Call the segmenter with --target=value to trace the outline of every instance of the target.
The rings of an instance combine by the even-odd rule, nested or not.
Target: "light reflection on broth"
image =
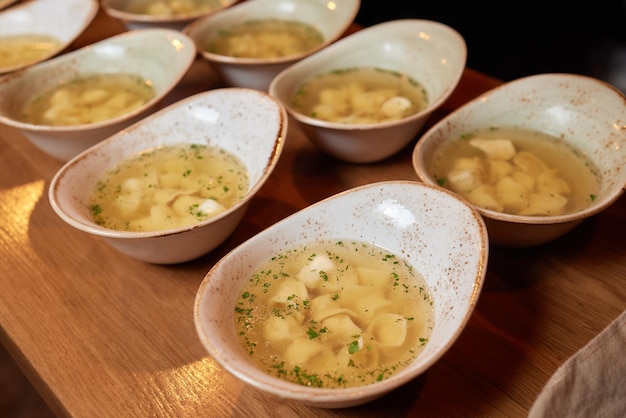
[[[95,123],[115,118],[130,112],[142,106],[154,97],[155,93],[150,82],[136,75],[120,73],[113,74],[96,74],[77,78],[44,92],[26,105],[22,111],[20,119],[25,122],[39,125],[60,126],[77,125]]]
[[[421,111],[427,106],[428,100],[426,92],[419,82],[403,74],[378,68],[346,68],[319,75],[311,80],[301,85],[292,98],[291,105],[297,110],[306,115],[322,120],[350,124],[371,124],[398,120]]]
[[[533,216],[547,216],[571,213],[584,209],[593,201],[598,192],[599,184],[597,170],[580,151],[576,150],[560,139],[542,132],[510,127],[500,127],[476,131],[450,142],[434,155],[429,171],[439,184],[461,195],[474,205],[487,209],[510,214]]]
[[[242,289],[235,311],[235,326],[243,348],[260,368],[271,375],[306,386],[333,388],[363,386],[385,379],[404,368],[415,359],[426,345],[432,331],[434,316],[430,294],[422,277],[410,266],[394,254],[374,245],[346,240],[313,243],[281,252],[259,267]]]
[[[221,30],[207,42],[205,49],[209,52],[226,56],[245,58],[278,58],[301,54],[314,48],[323,42],[323,35],[313,26],[297,21],[274,19],[267,19],[263,20],[251,20],[235,26],[226,30]]]
[[[170,229],[194,224],[216,216],[239,202],[247,192],[249,179],[245,165],[234,155],[220,148],[196,144],[182,144],[184,145],[165,146],[145,151],[136,156],[125,161],[109,171],[99,180],[89,199],[89,207],[94,220],[97,224],[110,229],[142,232]]]
[[[49,35],[33,34],[24,34],[20,35],[0,36],[0,69],[30,64],[38,61],[50,55],[61,47],[61,41]]]

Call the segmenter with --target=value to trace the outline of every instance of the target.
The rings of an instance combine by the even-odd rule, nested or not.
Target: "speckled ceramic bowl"
[[[49,200],[54,211],[66,222],[74,228],[104,239],[115,248],[125,254],[143,261],[159,264],[172,264],[191,260],[209,252],[219,245],[235,230],[245,213],[250,201],[269,177],[278,161],[282,150],[287,128],[286,112],[279,103],[267,95],[254,90],[242,89],[216,89],[184,99],[165,108],[85,151],[65,164],[54,177],[49,188]],[[243,199],[217,216],[190,226],[151,232],[133,232],[107,229],[95,223],[89,210],[88,199],[98,180],[109,170],[126,159],[150,148],[181,143],[203,144],[223,149],[239,157],[248,170],[249,182],[247,192]]]
[[[147,5],[151,0],[101,0],[101,7],[108,15],[121,21],[127,29],[132,30],[151,28],[163,28],[181,31],[186,25],[195,20],[216,13],[220,13],[225,9],[237,3],[240,0],[214,0],[215,6],[208,10],[179,13],[175,13],[175,9],[167,14],[163,8],[163,12],[151,14],[135,12],[131,7],[136,6]],[[159,2],[166,6],[170,3],[174,4],[178,2],[168,0],[162,0]],[[197,4],[201,4],[203,0],[194,0],[193,3]],[[209,2],[208,0],[204,0],[204,4]],[[153,4],[159,1],[152,1]]]
[[[37,147],[58,160],[66,161],[93,145],[144,117],[174,88],[186,73],[195,58],[195,47],[192,40],[182,33],[166,29],[147,29],[139,31],[128,32],[107,39],[0,78],[0,123],[16,128]],[[154,97],[139,107],[117,117],[99,122],[76,125],[58,126],[33,124],[21,121],[20,114],[24,106],[39,95],[61,83],[68,82],[78,77],[111,73],[123,73],[138,76],[147,81],[154,90]]]
[[[25,1],[12,7],[0,13],[0,38],[9,36],[30,35],[39,35],[50,36],[58,41],[58,46],[35,61],[0,68],[0,74],[14,71],[32,65],[50,58],[58,54],[69,46],[89,25],[98,11],[98,0],[38,0],[36,1]],[[4,3],[0,2],[0,10]],[[12,2],[3,2],[8,5]]]
[[[409,19],[385,22],[357,32],[294,64],[275,77],[270,86],[269,93],[278,98],[303,128],[309,139],[323,151],[338,159],[355,163],[369,163],[385,159],[397,153],[411,142],[433,112],[443,104],[456,87],[464,71],[466,59],[466,45],[462,36],[453,29],[441,23],[426,20]],[[425,109],[399,120],[370,124],[352,124],[326,121],[304,114],[293,106],[293,99],[303,83],[320,75],[339,70],[351,69],[357,67],[372,67],[403,74],[418,82],[424,89],[428,100]]]
[[[565,234],[586,219],[604,210],[619,198],[626,187],[626,99],[620,91],[602,81],[584,76],[567,74],[541,74],[512,81],[483,94],[446,117],[431,128],[419,139],[413,153],[413,166],[419,177],[426,183],[437,185],[437,181],[429,171],[429,165],[440,146],[480,128],[495,127],[518,127],[545,132],[561,139],[582,152],[596,166],[599,183],[599,191],[589,206],[577,212],[558,216],[521,216],[502,213],[477,207],[484,218],[488,228],[491,243],[504,246],[521,247],[543,244]]]
[[[279,397],[295,400],[317,407],[330,408],[348,407],[371,401],[408,382],[424,372],[446,352],[460,335],[475,307],[483,284],[488,260],[488,241],[485,226],[479,214],[469,205],[448,191],[418,182],[392,181],[366,185],[343,192],[304,209],[268,228],[231,251],[208,272],[197,293],[194,309],[195,324],[201,341],[213,358],[228,371],[248,384]],[[256,269],[271,257],[282,251],[320,240],[353,240],[378,245],[403,258],[424,278],[432,296],[435,320],[432,334],[424,349],[408,367],[381,381],[367,386],[336,389],[325,389],[291,383],[266,373],[255,366],[236,335],[234,323],[235,307],[242,287]]]
[[[352,23],[360,7],[360,0],[343,0],[339,2],[329,2],[325,0],[257,0],[242,2],[225,11],[196,20],[183,29],[196,43],[199,54],[203,57],[228,85],[252,88],[267,91],[272,80],[277,74],[295,62],[320,50],[340,38]],[[300,22],[311,25],[323,35],[323,42],[316,47],[300,54],[275,58],[251,58],[227,56],[209,52],[206,47],[208,41],[223,31],[227,31],[234,26],[253,21],[266,19],[275,19]]]

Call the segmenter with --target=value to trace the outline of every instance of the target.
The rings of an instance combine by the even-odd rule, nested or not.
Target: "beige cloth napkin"
[[[585,346],[560,366],[542,390],[529,412],[529,418],[579,418],[626,418],[626,310],[620,316]]]

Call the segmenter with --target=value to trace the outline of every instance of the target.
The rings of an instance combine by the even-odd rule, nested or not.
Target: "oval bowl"
[[[602,211],[619,198],[626,186],[626,99],[620,91],[605,82],[585,76],[569,74],[542,74],[522,78],[506,83],[487,92],[461,107],[434,125],[418,140],[412,155],[413,166],[420,179],[429,184],[438,184],[429,171],[429,164],[439,147],[476,129],[490,127],[519,127],[544,132],[557,137],[581,151],[597,167],[600,188],[595,200],[583,210],[573,213],[556,216],[522,216],[503,213],[476,207],[484,218],[488,229],[491,243],[504,246],[523,247],[544,244],[567,233],[585,219]]]
[[[235,248],[210,269],[200,286],[194,303],[194,319],[199,338],[208,352],[222,367],[241,380],[267,393],[322,408],[343,408],[369,402],[408,382],[424,372],[450,348],[464,328],[477,302],[485,276],[488,258],[488,239],[484,223],[479,214],[463,200],[443,189],[417,182],[391,181],[370,184],[345,191],[314,204],[278,222]],[[379,246],[403,258],[424,278],[431,293],[435,315],[433,332],[422,352],[404,369],[384,380],[368,385],[353,388],[325,389],[291,383],[266,373],[253,364],[237,337],[234,324],[235,308],[243,285],[265,261],[282,251],[320,240],[354,240]]]
[[[461,35],[451,28],[441,23],[426,20],[406,19],[382,23],[357,32],[294,64],[275,77],[269,88],[270,94],[278,98],[303,128],[309,137],[321,150],[338,159],[355,163],[369,163],[385,159],[398,152],[413,140],[430,115],[442,105],[456,87],[465,67],[467,50],[465,42]],[[417,113],[396,121],[371,124],[347,124],[324,121],[301,113],[291,105],[292,99],[302,83],[320,74],[356,67],[374,67],[405,74],[420,83],[425,89],[428,99],[427,107]]]
[[[228,85],[252,88],[267,91],[272,80],[275,76],[290,65],[324,48],[341,37],[352,23],[360,7],[360,0],[347,0],[329,3],[325,0],[256,0],[243,2],[220,13],[204,17],[189,24],[184,30],[195,42],[199,53]],[[205,47],[208,41],[222,31],[228,30],[236,25],[256,20],[275,19],[301,22],[316,28],[323,36],[323,42],[314,48],[300,54],[276,58],[250,58],[226,56],[207,51]]]
[[[159,101],[174,88],[186,73],[195,58],[195,47],[192,40],[180,32],[164,29],[147,29],[140,31],[127,32],[0,78],[0,122],[17,129],[36,146],[58,160],[66,161],[105,138],[137,121],[153,110]],[[24,105],[43,92],[77,77],[104,73],[128,73],[137,75],[151,83],[155,93],[154,97],[139,108],[115,118],[96,123],[67,126],[53,126],[32,124],[21,121],[18,116]]]
[[[188,97],[165,108],[85,151],[68,162],[56,173],[49,187],[49,200],[56,214],[70,226],[103,239],[122,253],[146,262],[158,264],[173,264],[192,260],[211,251],[223,242],[235,229],[244,215],[250,201],[269,177],[280,157],[287,128],[286,112],[279,103],[267,95],[254,90],[233,88],[212,90]],[[105,172],[124,160],[150,148],[181,143],[195,143],[221,148],[239,157],[248,170],[249,186],[246,195],[238,203],[216,216],[191,226],[151,232],[137,232],[113,230],[101,227],[93,221],[88,205],[89,195]]]
[[[151,28],[158,27],[181,31],[186,25],[195,20],[215,13],[219,13],[237,3],[240,0],[219,0],[219,7],[214,8],[206,11],[201,11],[169,15],[165,14],[155,15],[136,13],[128,10],[128,6],[134,3],[140,3],[140,0],[131,1],[125,0],[101,0],[101,7],[108,15],[121,21],[127,29],[132,30]]]
[[[6,73],[30,66],[53,57],[64,50],[87,28],[94,18],[98,10],[98,0],[38,0],[36,1],[26,1],[0,13],[0,38],[6,36],[29,35],[33,34],[51,36],[59,42],[57,47],[35,61],[7,67],[0,67],[0,74]]]

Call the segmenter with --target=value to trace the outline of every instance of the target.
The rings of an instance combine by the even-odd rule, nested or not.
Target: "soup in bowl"
[[[324,0],[254,0],[240,3],[222,12],[196,20],[187,26],[183,31],[195,40],[199,55],[209,63],[211,67],[227,85],[251,88],[267,91],[270,83],[275,76],[290,65],[326,47],[341,37],[348,29],[357,14],[360,4],[360,0],[346,0],[339,2],[328,2]]]
[[[15,71],[30,66],[59,54],[64,50],[87,28],[94,18],[98,10],[98,0],[39,0],[37,1],[25,1],[4,11],[0,15],[0,74]],[[4,5],[0,1],[0,9]],[[5,5],[12,3],[4,1]]]
[[[0,79],[0,122],[17,129],[38,148],[58,160],[67,161],[98,142],[139,120],[155,109],[158,103],[174,88],[187,72],[195,57],[195,48],[192,40],[180,32],[164,29],[147,29],[140,31],[128,32],[115,36],[9,75]]]
[[[423,182],[448,188],[464,197],[478,209],[485,219],[492,243],[507,246],[532,246],[546,243],[565,234],[586,219],[610,206],[623,192],[626,185],[626,137],[622,120],[626,110],[625,96],[614,87],[602,81],[585,76],[566,74],[541,74],[512,81],[483,94],[446,117],[431,128],[419,139],[413,153],[413,167]]]
[[[341,160],[354,163],[370,163],[385,159],[397,153],[413,140],[432,113],[443,104],[456,87],[464,70],[466,55],[466,46],[463,38],[453,29],[440,23],[426,20],[408,19],[382,23],[347,36],[317,53],[294,64],[275,77],[270,86],[270,93],[281,101],[312,142],[329,155]]]
[[[54,212],[70,226],[104,240],[122,253],[146,262],[158,264],[175,264],[195,259],[211,251],[225,241],[240,223],[250,202],[271,174],[280,157],[287,127],[286,113],[280,104],[266,94],[251,89],[215,89],[183,99],[157,112],[86,150],[69,161],[56,173],[49,187],[49,199]]]
[[[200,339],[210,355],[225,369],[248,384],[277,397],[295,400],[317,407],[336,408],[358,405],[379,397],[417,377],[435,363],[451,346],[463,330],[477,302],[485,276],[488,256],[488,241],[484,223],[478,212],[451,192],[418,182],[390,181],[362,186],[340,193],[308,207],[276,223],[235,248],[210,269],[199,288],[194,305],[195,324]]]
[[[240,0],[115,0],[103,0],[101,4],[104,11],[110,16],[119,20],[130,30],[153,28],[166,28],[181,31],[186,25],[195,20],[221,11],[237,3]]]

